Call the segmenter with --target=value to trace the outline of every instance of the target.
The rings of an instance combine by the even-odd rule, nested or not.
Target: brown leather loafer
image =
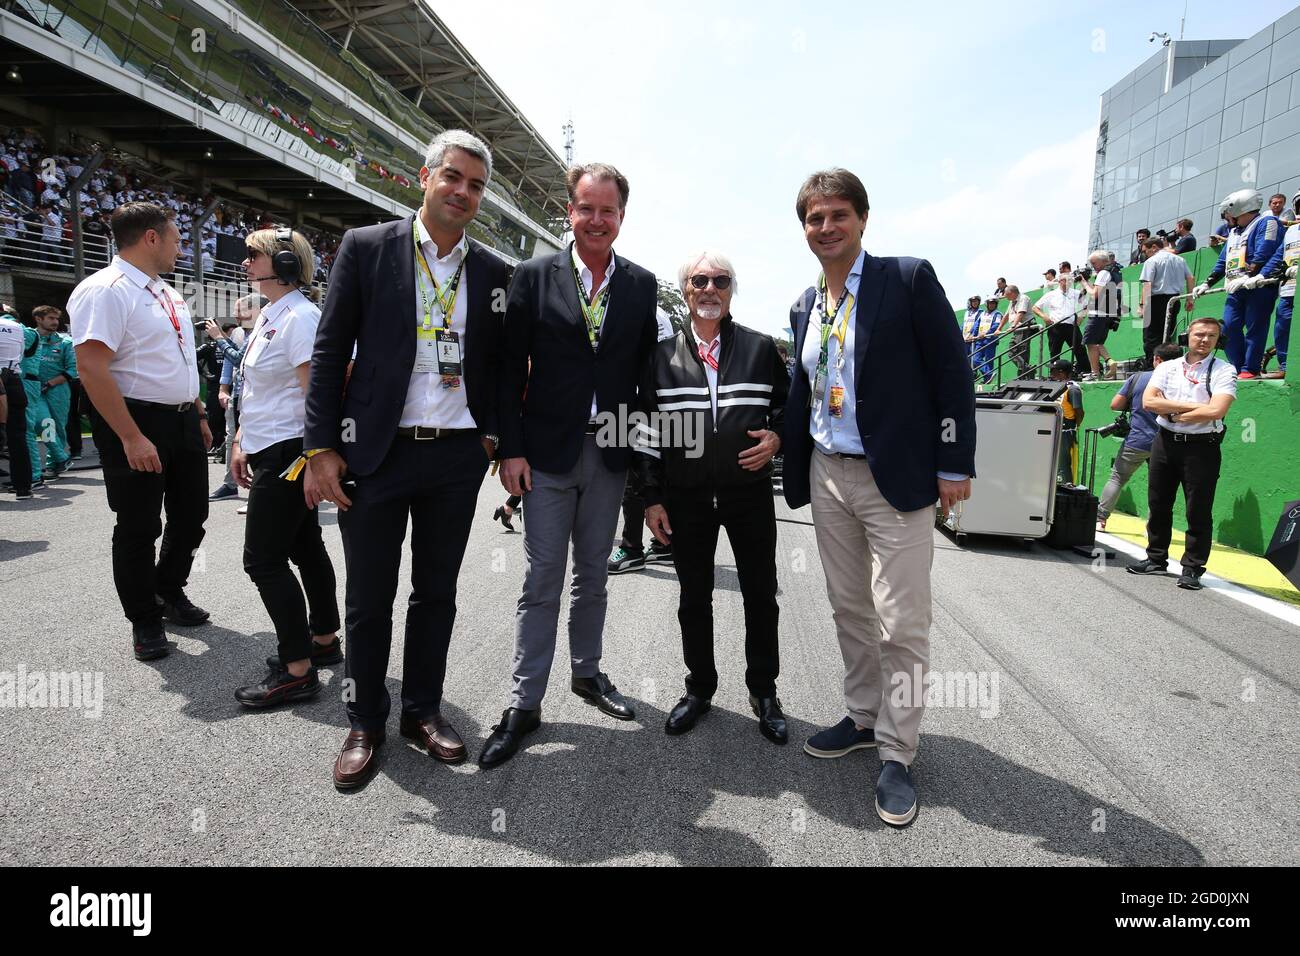
[[[400,723],[400,732],[402,736],[415,741],[437,760],[449,764],[458,764],[466,759],[467,751],[462,739],[448,721],[439,713],[422,720],[402,716]]]
[[[385,739],[383,733],[375,734],[362,730],[354,730],[347,735],[341,752],[334,765],[333,778],[336,788],[342,791],[356,790],[364,786],[373,775],[378,765],[378,749]]]

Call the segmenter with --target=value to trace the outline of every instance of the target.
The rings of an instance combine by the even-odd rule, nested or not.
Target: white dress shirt
[[[299,384],[295,369],[310,361],[321,311],[298,290],[293,290],[278,301],[262,309],[241,366],[240,421],[240,444],[243,451],[250,454],[261,451],[279,442],[302,437],[305,423],[305,394]]]
[[[717,403],[718,371],[706,359],[702,359],[710,393],[711,405],[715,423],[717,419]],[[711,353],[720,366],[722,354],[721,349],[721,324],[718,333],[712,340],[706,342],[696,334],[697,348],[702,345],[705,351]],[[697,331],[693,328],[693,332]]]
[[[589,302],[592,302],[599,293],[610,281],[615,269],[616,261],[615,256],[611,247],[609,262],[599,284],[593,289],[594,273],[583,263],[576,250],[576,242],[571,247],[571,255],[574,265],[577,269]],[[591,422],[596,419],[597,411],[596,396],[593,390],[590,417]],[[586,332],[586,317],[579,316],[584,324],[584,332]]]
[[[1041,296],[1037,304],[1038,308],[1047,314],[1052,325],[1060,325],[1077,324],[1077,316],[1080,300],[1077,290],[1069,290],[1063,293],[1058,286]]]
[[[67,305],[73,344],[78,345],[89,340],[101,341],[115,353],[108,368],[123,397],[165,404],[180,404],[198,399],[199,379],[195,356],[193,321],[183,297],[160,278],[151,280],[145,273],[116,255],[110,265],[83,280],[74,290]],[[174,314],[180,331],[171,322]]]
[[[1206,359],[1189,364],[1186,357],[1160,363],[1153,372],[1147,388],[1154,386],[1170,401],[1207,404],[1213,396],[1225,394],[1237,397],[1236,370],[1230,363],[1212,355]],[[1185,423],[1180,421],[1170,422],[1167,416],[1161,415],[1156,418],[1161,427],[1172,431],[1191,434],[1216,433],[1224,430],[1223,421]],[[1210,388],[1207,389],[1205,370],[1209,367]]]
[[[463,366],[467,323],[468,277],[467,270],[461,273],[459,290],[452,312],[451,328],[459,337],[462,360],[462,380],[457,388],[443,388],[441,375],[434,371],[426,372],[412,371],[399,427],[423,426],[450,429],[472,429],[478,427],[468,408]],[[458,243],[445,257],[439,258],[435,245],[417,214],[415,221],[421,249],[440,290],[444,290],[468,253],[468,240],[464,233]],[[434,329],[443,327],[444,319],[424,270],[417,261],[413,261],[415,280],[413,310],[417,327],[422,326],[424,319],[422,287],[431,305],[431,318]],[[414,256],[414,248],[407,253]]]

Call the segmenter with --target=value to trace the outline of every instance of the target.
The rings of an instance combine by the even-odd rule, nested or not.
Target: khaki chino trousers
[[[860,727],[874,728],[881,761],[896,760],[910,767],[917,750],[926,689],[924,683],[929,662],[929,632],[932,620],[931,575],[935,506],[905,513],[895,510],[881,494],[866,460],[843,459],[814,450],[811,468],[811,505],[817,541],[845,671],[844,690],[847,712]]]

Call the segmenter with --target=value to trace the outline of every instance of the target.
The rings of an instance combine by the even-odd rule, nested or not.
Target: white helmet
[[[1293,210],[1297,216],[1300,216],[1300,190],[1297,190],[1292,200]]]
[[[1262,196],[1258,190],[1251,188],[1247,188],[1233,192],[1220,204],[1220,213],[1227,216],[1231,219],[1250,212],[1258,212],[1263,205]]]

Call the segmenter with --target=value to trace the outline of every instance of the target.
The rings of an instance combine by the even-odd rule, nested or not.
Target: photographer
[[[1124,486],[1149,457],[1159,427],[1155,415],[1143,407],[1143,394],[1153,374],[1151,369],[1131,376],[1111,400],[1111,409],[1120,413],[1129,412],[1127,424],[1109,432],[1105,429],[1099,430],[1099,438],[1109,434],[1122,435],[1125,439],[1113,463],[1110,476],[1102,492],[1098,509],[1097,530],[1105,530],[1107,519]],[[1154,348],[1153,361],[1156,367],[1163,361],[1177,359],[1182,356],[1182,349],[1175,344],[1165,343]],[[1122,430],[1123,426],[1128,428],[1126,436]]]
[[[222,357],[215,342],[209,341],[196,349],[196,360],[200,376],[205,386],[205,401],[208,406],[213,406],[218,392],[219,380],[222,364]],[[224,418],[218,414],[210,417],[209,422],[213,437],[213,449],[224,446],[225,438]]]
[[[1075,271],[1074,276],[1082,285],[1085,293],[1089,298],[1088,319],[1082,340],[1087,349],[1090,373],[1083,376],[1083,381],[1095,381],[1101,378],[1100,357],[1104,356],[1109,366],[1111,359],[1104,345],[1109,332],[1118,329],[1123,308],[1120,268],[1111,252],[1099,249],[1089,255],[1090,266]]]
[[[235,698],[245,706],[256,709],[317,695],[321,688],[315,665],[341,661],[335,572],[322,540],[316,507],[308,508],[300,482],[284,477],[302,454],[309,367],[321,312],[300,289],[311,285],[314,268],[311,246],[302,234],[281,228],[259,230],[246,237],[247,257],[243,263],[251,286],[269,301],[248,337],[241,365],[242,387],[239,427],[231,448],[230,469],[237,483],[249,491],[243,564],[260,594],[276,630],[279,656],[268,659],[269,671],[259,683],[236,689]],[[290,568],[290,560],[299,568],[301,585]]]

